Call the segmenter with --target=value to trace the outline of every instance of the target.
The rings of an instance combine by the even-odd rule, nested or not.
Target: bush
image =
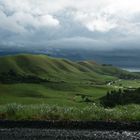
[[[133,89],[122,90],[120,89],[117,91],[114,90],[110,92],[107,92],[107,95],[103,97],[100,99],[101,103],[104,107],[115,107],[116,105],[120,105],[135,104],[140,104],[140,88],[136,89],[135,90]]]

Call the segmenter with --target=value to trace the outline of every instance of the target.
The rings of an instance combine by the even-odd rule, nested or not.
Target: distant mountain
[[[93,60],[101,64],[111,64],[115,66],[132,70],[136,71],[140,70],[140,65],[139,61],[140,57],[140,49],[125,49],[105,50],[98,50],[92,49],[95,47],[88,49],[90,48],[78,48],[56,47],[52,47],[52,46],[48,48],[37,48],[33,50],[25,49],[24,50],[21,48],[15,50],[9,49],[1,51],[0,50],[0,55],[3,56],[8,54],[9,55],[13,55],[22,53],[41,54],[46,54],[46,55],[58,58],[65,58],[74,61]],[[29,48],[31,48],[30,46]]]
[[[93,60],[99,63],[111,64],[115,66],[123,68],[136,69],[140,69],[140,65],[139,61],[140,57],[140,49],[129,49],[125,50],[121,49],[109,50],[97,50],[85,48],[86,49],[69,48],[65,48],[55,49],[50,48],[52,49],[46,51],[47,54],[54,57],[66,58],[72,60],[76,61],[83,60]]]
[[[36,81],[43,82],[47,81],[60,82],[74,82],[72,83],[78,82],[76,83],[85,82],[89,82],[97,84],[101,84],[106,83],[112,80],[114,80],[118,78],[127,79],[133,79],[140,78],[138,74],[128,72],[112,66],[110,65],[102,64],[98,64],[93,61],[83,61],[75,62],[65,59],[48,57],[47,55],[43,55],[23,54],[18,54],[20,55],[1,56],[0,59],[0,82],[4,82],[1,80],[8,79],[8,83],[11,79],[11,82],[21,82],[29,82],[38,82]]]

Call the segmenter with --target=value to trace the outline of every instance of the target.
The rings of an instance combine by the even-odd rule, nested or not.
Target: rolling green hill
[[[118,87],[117,84],[120,78],[125,79],[120,82],[128,81],[128,79],[134,83],[133,79],[140,78],[138,74],[128,72],[112,66],[96,64],[96,63],[92,61],[74,62],[65,59],[61,59],[49,57],[45,55],[43,55],[19,54],[21,55],[6,56],[0,57],[0,104],[4,104],[11,103],[15,102],[21,104],[39,104],[43,103],[52,105],[57,104],[61,106],[73,106],[82,107],[86,105],[93,104],[93,102],[98,102],[98,99],[106,95],[107,91],[113,90],[115,86]],[[106,84],[110,82],[116,81],[114,85],[109,86]]]
[[[92,61],[74,62],[68,60],[55,58],[52,58],[45,55],[38,55],[24,54],[20,54],[20,55],[0,57],[0,73],[1,79],[10,79],[10,77],[14,75],[14,77],[21,77],[19,76],[23,77],[18,79],[22,80],[25,76],[27,80],[29,76],[29,78],[32,79],[42,79],[47,81],[60,82],[64,82],[77,83],[81,82],[85,83],[90,82],[94,84],[104,84],[108,82],[109,81],[114,80],[118,78],[127,79],[132,79],[139,78],[138,74],[131,73],[112,66],[104,65],[99,65]],[[16,79],[13,80],[16,81]]]

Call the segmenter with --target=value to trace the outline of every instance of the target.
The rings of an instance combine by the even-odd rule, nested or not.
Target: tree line
[[[118,91],[114,90],[113,90],[109,92],[107,92],[106,96],[102,97],[100,100],[101,104],[106,107],[116,107],[114,106],[119,105],[134,104],[140,104],[140,88],[136,89],[124,89],[126,90],[119,89]]]

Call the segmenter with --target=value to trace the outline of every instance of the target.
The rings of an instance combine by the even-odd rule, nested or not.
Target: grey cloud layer
[[[140,1],[138,0],[133,1],[127,0],[119,0],[115,1],[109,0],[49,0],[23,0],[5,0],[0,0],[0,44],[5,47],[8,46],[22,46],[22,47],[31,45],[32,46],[38,45],[38,47],[43,46],[49,47],[59,45],[59,46],[78,47],[92,47],[96,49],[114,49],[120,45],[119,47],[139,47],[140,41],[139,37],[140,33],[140,19],[139,21],[140,13]]]

